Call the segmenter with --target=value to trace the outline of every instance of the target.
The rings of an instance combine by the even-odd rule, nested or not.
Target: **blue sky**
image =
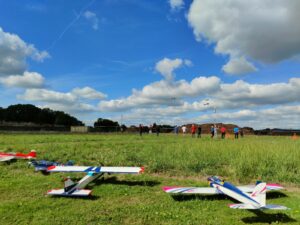
[[[1,106],[6,107],[11,104],[28,103],[65,111],[91,125],[98,117],[110,118],[128,124],[149,124],[153,122],[175,124],[181,124],[189,122],[202,123],[214,121],[236,123],[242,126],[300,128],[300,97],[300,43],[299,39],[300,29],[297,24],[299,4],[291,0],[283,2],[278,0],[271,2],[267,0],[241,3],[237,0],[223,1],[196,0],[192,1],[177,0],[155,1],[128,0],[78,1],[21,1],[0,1],[0,59],[0,72]],[[213,113],[213,108],[217,108],[217,113]]]

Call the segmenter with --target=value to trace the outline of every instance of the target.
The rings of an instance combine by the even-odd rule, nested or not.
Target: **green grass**
[[[154,135],[145,135],[141,138],[137,135],[109,135],[41,134],[0,134],[0,150],[5,151],[18,151],[27,152],[31,149],[36,149],[39,159],[56,160],[64,162],[70,159],[75,160],[76,164],[94,166],[102,164],[108,166],[145,166],[145,175],[121,175],[107,176],[103,179],[89,185],[93,192],[93,198],[89,199],[59,198],[45,196],[46,190],[63,187],[62,178],[69,175],[73,178],[81,178],[85,174],[53,174],[46,176],[34,172],[32,168],[28,168],[26,162],[20,160],[9,165],[0,164],[0,224],[178,224],[238,224],[253,223],[257,224],[276,223],[283,223],[300,224],[300,140],[292,140],[288,137],[265,137],[247,136],[243,139],[235,140],[212,140],[206,136],[200,139],[184,136],[162,135],[158,137]],[[207,186],[206,177],[210,175],[218,175],[235,184],[242,184],[253,183],[258,179],[270,182],[277,182],[286,186],[287,190],[280,193],[269,193],[267,202],[271,204],[280,204],[292,208],[287,211],[266,211],[257,215],[249,211],[229,209],[227,205],[233,201],[221,196],[208,197],[194,196],[178,196],[172,197],[161,190],[162,186],[172,185],[191,186]]]

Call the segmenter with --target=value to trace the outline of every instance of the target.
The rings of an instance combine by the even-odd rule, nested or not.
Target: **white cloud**
[[[38,102],[40,107],[47,108],[64,111],[70,113],[89,113],[93,112],[97,110],[97,106],[84,102],[87,100],[99,99],[103,99],[106,95],[93,89],[89,87],[82,88],[75,88],[70,92],[59,92],[51,90],[45,89],[38,89],[34,88],[26,89],[22,95],[16,96],[20,99],[28,101]]]
[[[86,19],[92,23],[92,27],[94,30],[98,30],[98,26],[99,22],[98,18],[96,14],[90,11],[85,11],[83,15]]]
[[[284,106],[280,106],[266,109],[254,110],[242,110],[231,112],[220,112],[216,114],[206,114],[194,119],[201,121],[216,121],[224,123],[230,123],[237,124],[241,126],[251,126],[257,129],[266,128],[298,128],[299,126],[298,122],[300,119],[300,105],[288,105]]]
[[[77,96],[82,98],[91,99],[104,99],[108,96],[104,94],[104,93],[96,91],[95,89],[89,87],[86,87],[82,88],[76,88],[72,90],[72,93]]]
[[[160,110],[155,108],[147,109],[140,109],[134,110],[127,114],[122,114],[122,121],[128,124],[137,124],[141,123],[146,124],[151,124],[154,122],[161,124],[180,125],[190,123],[211,123],[218,122],[223,123],[236,124],[242,127],[246,126],[256,128],[254,129],[271,128],[299,128],[300,112],[300,105],[286,105],[264,109],[257,109],[253,110],[245,109],[234,111],[224,111],[220,110],[215,113],[211,110],[206,112],[200,116],[192,117],[183,116],[182,112],[178,114],[174,113],[170,110],[169,112]],[[120,117],[116,116],[112,119],[120,120]]]
[[[189,10],[187,18],[197,40],[200,41],[204,38],[211,43],[216,43],[215,52],[221,54],[225,54],[230,56],[231,60],[236,60],[243,57],[264,63],[274,63],[291,58],[300,54],[300,26],[297,24],[300,19],[300,2],[293,0],[254,0],[250,1],[230,0],[220,0],[216,1],[208,0],[194,0]],[[249,72],[249,62],[244,61],[243,65],[247,64],[245,72]],[[231,72],[236,71],[232,68]],[[237,71],[241,73],[242,69]]]
[[[248,105],[249,106],[280,104],[290,103],[295,102],[300,102],[300,78],[291,78],[288,83],[282,83],[260,84],[250,84],[241,80],[235,82],[230,84],[222,84],[220,92],[216,93],[215,97],[220,99],[220,101],[228,101],[235,102],[244,106]]]
[[[45,51],[40,52],[31,44],[25,43],[19,36],[10,33],[4,32],[0,26],[0,59],[1,57],[0,64],[0,76],[3,77],[11,75],[21,74],[25,71],[27,67],[26,60],[29,57],[37,61],[42,61],[50,55]]]
[[[219,78],[214,76],[210,77],[196,77],[190,82],[183,80],[170,82],[163,80],[146,85],[140,90],[133,90],[131,95],[126,98],[122,98],[113,100],[101,101],[98,108],[102,111],[119,111],[130,110],[140,108],[149,108],[154,107],[154,111],[158,110],[157,113],[162,114],[172,113],[181,114],[193,111],[203,111],[209,108],[228,109],[248,108],[261,106],[285,104],[300,102],[300,78],[292,78],[286,83],[256,84],[252,84],[239,80],[233,83],[221,83]],[[183,100],[192,97],[201,99],[203,100],[190,103]],[[203,99],[209,98],[211,104],[204,107]]]
[[[98,104],[101,111],[118,111],[127,110],[131,108],[140,107],[145,107],[161,105],[169,105],[180,104],[181,99],[185,97],[194,97],[208,94],[217,91],[220,86],[219,82],[220,82],[219,78],[213,76],[211,77],[197,77],[193,79],[190,83],[184,80],[177,81],[171,82],[164,80],[158,81],[145,86],[142,90],[133,90],[131,95],[129,97],[120,99],[106,101],[102,101]]]
[[[68,104],[72,104],[76,102],[76,96],[70,93],[66,93],[58,92],[50,90],[44,89],[27,89],[23,95],[17,96],[21,99],[29,101],[47,102],[50,103]]]
[[[41,108],[49,108],[53,110],[63,111],[71,114],[76,113],[88,113],[95,112],[97,108],[94,106],[89,104],[83,103],[75,103],[71,105],[61,104],[53,103],[49,103],[51,104],[46,104],[38,106]]]
[[[300,78],[291,78],[287,83],[252,84],[241,80],[231,83],[226,83],[222,82],[216,77],[196,77],[190,83],[184,80],[168,82],[163,80],[147,85],[140,90],[133,90],[132,95],[125,98],[99,102],[99,110],[103,112],[118,111],[122,113],[124,122],[136,124],[141,123],[149,123],[157,121],[173,124],[182,124],[186,122],[199,122],[203,123],[215,121],[238,124],[242,126],[252,126],[256,128],[271,127],[298,127],[297,123],[300,119],[299,110],[300,106],[294,105],[300,103]],[[196,114],[194,113],[205,114],[200,117],[190,118],[184,115]],[[201,99],[198,101],[192,101],[191,97]],[[209,99],[210,104],[206,106],[207,98]],[[213,113],[215,107],[218,113]]]
[[[193,66],[193,64],[191,60],[185,59],[184,62],[185,65],[189,67]]]
[[[193,63],[189,60],[185,59],[185,60],[177,58],[175,59],[163,58],[165,59],[163,59],[156,63],[155,68],[156,71],[162,74],[167,81],[170,81],[174,79],[174,76],[173,71],[178,68],[179,68],[184,65],[189,66],[193,65],[191,64]]]
[[[243,57],[239,57],[241,58],[236,58],[230,59],[230,61],[225,65],[222,68],[223,71],[228,74],[238,75],[242,74],[249,73],[257,71],[257,69],[249,62]]]
[[[11,75],[7,77],[1,78],[0,79],[0,83],[4,84],[5,86],[12,87],[31,88],[40,88],[44,86],[44,77],[40,74],[35,72],[31,72],[25,71],[23,75]]]
[[[184,5],[184,1],[182,0],[169,0],[169,3],[172,10],[178,10],[182,9]]]

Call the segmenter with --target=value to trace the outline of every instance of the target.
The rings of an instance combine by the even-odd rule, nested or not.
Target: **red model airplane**
[[[5,162],[10,161],[14,159],[35,159],[36,157],[36,152],[35,150],[31,150],[30,153],[26,154],[22,153],[10,153],[0,152],[0,162]]]

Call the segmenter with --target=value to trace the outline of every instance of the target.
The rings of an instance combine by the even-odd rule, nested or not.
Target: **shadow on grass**
[[[262,211],[256,210],[247,210],[255,214],[255,216],[243,218],[242,221],[245,223],[253,224],[254,223],[269,223],[267,224],[276,223],[293,223],[298,221],[294,219],[283,213],[269,214],[266,213]]]
[[[93,182],[95,185],[106,184],[115,184],[119,185],[136,186],[143,186],[152,187],[160,184],[160,182],[156,181],[149,180],[143,181],[133,181],[119,180],[115,177],[108,177],[110,178],[100,179],[99,179]]]
[[[270,192],[267,192],[267,197],[266,195],[267,199],[271,199],[282,198],[288,197],[286,194],[278,191],[274,191]]]
[[[90,195],[85,197],[83,196],[49,196],[52,198],[62,198],[75,199],[90,200],[88,201],[93,200],[91,201],[96,200],[97,200],[101,197],[98,196]]]
[[[239,202],[225,195],[208,195],[190,194],[186,195],[180,194],[175,194],[171,196],[173,197],[172,198],[177,201],[183,201],[200,200],[204,200],[208,201],[219,200],[230,199],[234,202]],[[271,192],[267,193],[267,198],[270,199],[274,199],[278,198],[287,197],[287,195],[283,193],[279,192]]]
[[[0,163],[3,165],[9,165],[17,162],[17,159],[13,158],[14,159],[11,159],[7,161],[1,161]]]

